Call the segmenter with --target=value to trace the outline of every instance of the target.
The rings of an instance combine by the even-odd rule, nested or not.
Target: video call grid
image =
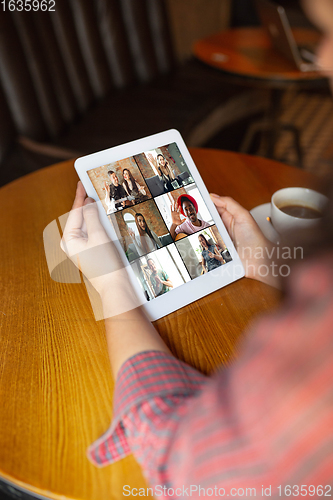
[[[140,156],[142,159],[142,155],[146,156],[144,152],[139,155],[135,155],[131,157],[127,158],[127,160],[133,159],[139,172],[141,173],[140,183],[144,182],[144,186],[148,199],[134,203],[135,211],[136,213],[140,213],[139,207],[147,204],[148,203],[153,203],[157,212],[167,231],[168,235],[172,236],[164,218],[156,202],[159,198],[163,198],[167,194],[173,192],[175,193],[179,190],[185,190],[182,194],[187,195],[187,191],[183,188],[197,187],[186,164],[184,163],[185,168],[193,182],[187,183],[184,186],[182,185],[177,188],[173,187],[157,196],[153,194],[146,181],[145,173],[141,167],[140,169],[140,162],[136,159]],[[175,248],[188,274],[190,281],[196,278],[191,276],[191,273],[187,263],[183,258],[178,248],[177,241],[173,240],[168,243],[163,244],[163,246],[153,251],[148,251],[131,260],[127,257],[131,265],[131,266],[136,263],[141,262],[141,259],[164,248],[171,247]],[[198,236],[207,229],[211,229],[215,225],[214,221],[203,229],[199,229],[195,233],[189,234],[178,240],[178,242],[185,240],[194,234],[198,233]],[[109,215],[121,214],[126,210],[126,206]],[[163,148],[168,149],[170,145],[168,145],[156,149],[160,150]],[[173,157],[170,155],[171,159],[174,161]],[[179,150],[176,144],[174,143],[178,150]],[[124,252],[125,250],[126,246],[124,246]],[[112,222],[110,216],[110,222]],[[223,242],[221,235],[220,236]]]

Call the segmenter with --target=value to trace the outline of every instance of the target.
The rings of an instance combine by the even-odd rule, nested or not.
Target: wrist
[[[91,283],[98,293],[102,304],[104,319],[119,315],[135,309],[143,304],[143,301],[137,296],[129,278],[126,268],[123,268],[113,272],[108,275],[91,280]]]
[[[280,289],[280,284],[279,265],[277,257],[277,247],[272,243],[269,240],[263,239],[262,242],[253,249],[250,249],[250,254],[247,256],[243,256],[242,260],[245,271],[245,276],[248,278],[257,280]]]

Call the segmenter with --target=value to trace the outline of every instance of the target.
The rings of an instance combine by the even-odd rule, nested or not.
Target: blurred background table
[[[284,92],[293,86],[303,89],[317,89],[327,85],[327,79],[317,72],[313,71],[305,72],[298,70],[296,66],[273,48],[270,39],[263,28],[233,28],[200,40],[194,46],[194,55],[204,63],[226,73],[227,77],[236,83],[244,85],[245,82],[250,86],[269,89],[270,95],[265,119],[255,122],[250,126],[241,146],[241,152],[248,152],[257,133],[262,131],[265,141],[261,142],[260,153],[270,158],[274,158],[274,149],[280,131],[288,131],[293,135],[294,145],[297,153],[299,166],[303,166],[303,156],[299,129],[294,125],[280,121],[281,105]],[[315,46],[320,38],[319,32],[306,28],[298,28],[292,30],[297,45]]]
[[[72,498],[90,500],[121,498],[123,485],[129,484],[133,487],[145,487],[140,469],[132,456],[106,468],[97,469],[85,457],[86,448],[108,428],[112,413],[112,396],[114,384],[110,369],[105,337],[104,323],[95,321],[84,284],[65,284],[52,281],[49,275],[43,248],[43,230],[49,223],[68,211],[71,207],[78,179],[71,160],[32,173],[0,189],[0,213],[2,243],[0,248],[1,288],[0,388],[2,396],[0,423],[0,489],[19,494],[38,494],[55,499]],[[280,292],[259,282],[244,278],[156,322],[156,327],[174,355],[205,373],[210,373],[219,365],[228,364],[234,355],[245,328],[253,318],[277,306],[281,300]],[[274,191],[287,186],[315,187],[317,180],[310,173],[262,158],[209,149],[191,149],[193,157],[209,190],[233,197],[248,209],[268,201]]]

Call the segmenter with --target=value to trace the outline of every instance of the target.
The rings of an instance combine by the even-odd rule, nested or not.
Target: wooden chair
[[[243,102],[249,102],[249,91],[245,92],[226,84],[222,75],[196,61],[191,61],[178,65],[174,54],[167,9],[164,0],[57,0],[55,12],[2,12],[0,22],[0,185],[45,165],[75,156],[89,153],[170,128],[178,128],[190,145],[199,146],[219,129],[233,122],[235,109],[247,109]]]

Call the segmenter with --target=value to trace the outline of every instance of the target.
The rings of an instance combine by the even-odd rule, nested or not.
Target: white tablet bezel
[[[87,172],[92,169],[173,143],[176,143],[207,206],[232,258],[230,262],[218,268],[181,285],[174,289],[150,301],[146,301],[143,293],[137,282],[133,271],[119,242],[112,226],[101,203],[98,203],[100,218],[104,228],[111,239],[115,241],[124,263],[128,270],[131,282],[142,300],[144,308],[150,320],[154,321],[195,301],[239,279],[245,275],[243,266],[230,237],[210,197],[207,189],[191,156],[180,133],[174,129],[163,132],[79,158],[75,162],[75,168],[86,190],[88,196],[99,202],[97,194]],[[187,288],[184,294],[184,287]]]

